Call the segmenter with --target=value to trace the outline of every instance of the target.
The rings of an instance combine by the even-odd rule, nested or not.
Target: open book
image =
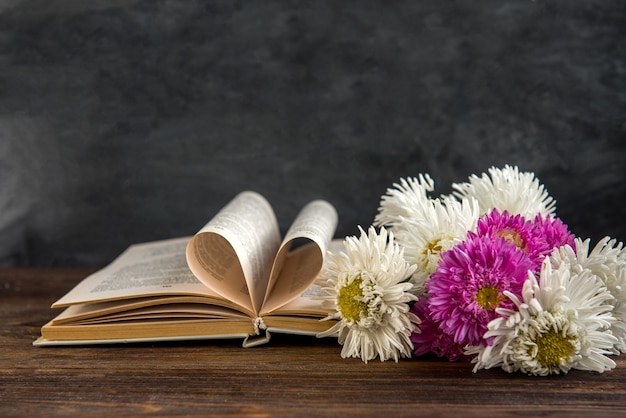
[[[251,346],[268,342],[272,332],[314,335],[331,327],[334,321],[319,321],[327,315],[318,297],[323,290],[313,283],[321,269],[337,224],[337,213],[329,202],[317,200],[308,204],[300,211],[282,241],[275,214],[269,203],[258,193],[246,191],[239,194],[194,236],[132,245],[109,265],[87,277],[51,306],[65,309],[41,329],[41,337],[34,342],[35,346],[224,338],[243,338],[243,346]]]

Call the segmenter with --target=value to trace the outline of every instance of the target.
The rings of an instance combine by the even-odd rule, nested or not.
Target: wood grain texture
[[[0,416],[61,416],[84,415],[107,416],[205,416],[209,414],[224,416],[433,416],[505,417],[528,416],[570,417],[575,416],[615,416],[626,413],[626,359],[616,356],[617,368],[604,374],[572,371],[568,375],[540,378],[494,370],[473,373],[469,363],[455,363],[433,358],[405,359],[398,363],[374,361],[366,364],[357,359],[341,359],[339,346],[333,341],[291,336],[276,336],[268,345],[250,349],[240,348],[241,341],[219,341],[84,347],[35,348],[30,344],[39,334],[39,327],[55,315],[49,306],[92,270],[83,268],[0,268],[0,347]]]

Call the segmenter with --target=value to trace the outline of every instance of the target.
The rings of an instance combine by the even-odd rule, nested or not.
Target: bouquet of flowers
[[[343,251],[330,254],[329,263],[319,279],[327,292],[324,303],[330,306],[338,323],[322,335],[335,335],[342,346],[341,357],[358,357],[366,362],[379,356],[380,361],[432,354],[454,361],[473,361],[475,370],[499,367],[508,372],[520,371],[532,375],[560,374],[575,369],[602,372],[616,367],[610,356],[626,352],[626,247],[607,236],[592,248],[589,241],[575,236],[555,214],[555,202],[533,174],[508,165],[501,169],[493,167],[480,176],[472,175],[467,182],[452,184],[452,194],[432,197],[434,182],[428,174],[400,180],[382,196],[377,216],[367,232],[359,227],[360,236],[345,237]]]

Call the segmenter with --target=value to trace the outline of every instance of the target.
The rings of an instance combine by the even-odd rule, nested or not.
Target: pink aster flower
[[[490,237],[480,236],[470,232],[465,240],[450,250],[443,253],[437,269],[426,282],[426,289],[430,296],[428,303],[432,319],[439,324],[442,331],[452,336],[455,343],[463,345],[482,345],[488,322],[499,316],[496,312],[496,308],[513,308],[512,302],[504,294],[504,290],[516,295],[521,295],[522,286],[533,266],[532,261],[524,252],[504,238],[491,239]]]
[[[543,254],[544,257],[549,256],[553,249],[558,248],[562,246],[567,245],[574,249],[576,248],[575,241],[575,235],[569,231],[568,227],[559,218],[548,215],[544,217],[540,214],[535,217],[533,223],[535,228],[544,241],[547,248]]]
[[[506,210],[500,213],[498,209],[494,209],[478,220],[477,229],[477,235],[482,236],[486,236],[492,239],[504,238],[526,253],[533,262],[534,265],[533,272],[539,272],[544,257],[551,252],[552,248],[544,237],[541,229],[536,227],[534,223],[519,214],[512,216]]]
[[[440,329],[438,323],[431,318],[428,303],[428,298],[422,295],[417,302],[411,307],[411,312],[418,316],[421,320],[420,329],[420,333],[413,332],[410,338],[414,345],[413,356],[419,356],[433,354],[439,357],[444,357],[451,361],[455,361],[461,359],[468,359],[471,357],[464,354],[464,346],[454,342],[453,337]]]

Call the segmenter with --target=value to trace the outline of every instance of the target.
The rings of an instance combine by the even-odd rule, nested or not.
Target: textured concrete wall
[[[301,205],[317,197],[332,201],[341,215],[338,235],[355,234],[357,225],[369,226],[385,189],[400,178],[430,172],[442,194],[471,174],[509,163],[536,174],[557,202],[557,213],[577,235],[597,239],[607,234],[626,241],[626,222],[622,202],[626,197],[626,49],[626,4],[623,0],[503,1],[251,1],[11,0],[0,2],[0,265],[98,265],[108,262],[131,243],[193,234],[226,202],[244,188],[259,191],[274,204],[283,232]]]

